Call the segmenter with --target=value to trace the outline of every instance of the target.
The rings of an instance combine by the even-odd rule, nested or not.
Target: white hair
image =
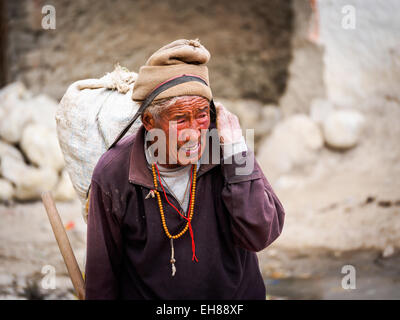
[[[149,107],[146,108],[145,112],[149,112],[154,118],[158,118],[160,115],[163,109],[166,109],[175,103],[178,99],[190,97],[194,97],[193,96],[187,95],[182,95],[184,96],[179,96],[167,98],[162,99],[155,101],[152,102]]]

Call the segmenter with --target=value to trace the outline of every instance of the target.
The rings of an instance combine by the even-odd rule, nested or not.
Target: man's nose
[[[201,130],[195,127],[190,127],[192,128],[186,128],[182,133],[184,134],[185,138],[185,142],[192,141],[198,141],[201,134]]]

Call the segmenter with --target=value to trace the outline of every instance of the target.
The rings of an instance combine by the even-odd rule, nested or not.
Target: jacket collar
[[[145,129],[143,125],[141,125],[136,133],[132,143],[129,161],[129,182],[134,184],[141,185],[147,188],[152,189],[154,188],[153,178],[151,170],[147,167],[147,161],[144,152],[144,147]],[[207,164],[201,164],[196,177],[199,177],[213,168],[220,164],[214,164],[211,163]],[[211,159],[211,149],[213,148],[208,148],[210,156],[209,159]],[[162,191],[161,187],[159,185],[157,190]],[[208,141],[208,143],[211,143],[211,137]]]

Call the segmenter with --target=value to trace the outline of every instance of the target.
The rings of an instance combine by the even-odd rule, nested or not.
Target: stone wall
[[[400,2],[396,0],[319,0],[318,4],[320,37],[319,42],[324,48],[324,80],[328,99],[337,105],[345,107],[357,107],[366,109],[366,105],[376,96],[384,97],[390,101],[400,102],[400,92],[398,83],[400,82],[400,42],[399,38],[400,22],[399,16],[400,8]]]
[[[6,6],[7,26],[7,83],[20,79],[35,93],[45,93],[57,99],[61,97],[70,83],[79,79],[99,77],[112,70],[114,64],[118,62],[132,71],[137,72],[152,52],[169,42],[179,38],[198,38],[210,50],[212,57],[209,64],[211,85],[215,96],[225,98],[252,98],[267,103],[276,103],[285,89],[287,78],[287,71],[291,56],[292,11],[291,1],[237,0],[205,0],[196,2],[179,0],[158,1],[154,0],[114,1],[79,0],[75,1],[59,0],[25,0],[21,1],[3,0]],[[43,16],[42,7],[49,4],[56,8],[56,30],[44,30],[41,25]]]
[[[6,37],[7,39],[6,32],[7,34],[6,25],[6,16],[4,2],[3,0],[0,0],[0,87],[4,86],[6,83],[6,68],[7,70],[6,63]]]
[[[318,99],[325,98],[325,88],[323,76],[324,70],[323,56],[324,54],[324,47],[314,42],[310,36],[313,30],[313,26],[312,22],[315,17],[315,13],[313,14],[309,0],[295,0],[293,4],[294,27],[291,41],[292,53],[292,59],[289,68],[289,79],[284,93],[279,101],[280,107],[285,117],[298,113],[308,113],[313,100]]]

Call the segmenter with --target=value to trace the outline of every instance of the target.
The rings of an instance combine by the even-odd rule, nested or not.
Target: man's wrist
[[[239,140],[235,142],[232,143],[222,144],[221,145],[223,155],[223,159],[225,160],[235,155],[236,154],[241,153],[245,151],[247,152],[248,150],[243,136],[241,136]]]

